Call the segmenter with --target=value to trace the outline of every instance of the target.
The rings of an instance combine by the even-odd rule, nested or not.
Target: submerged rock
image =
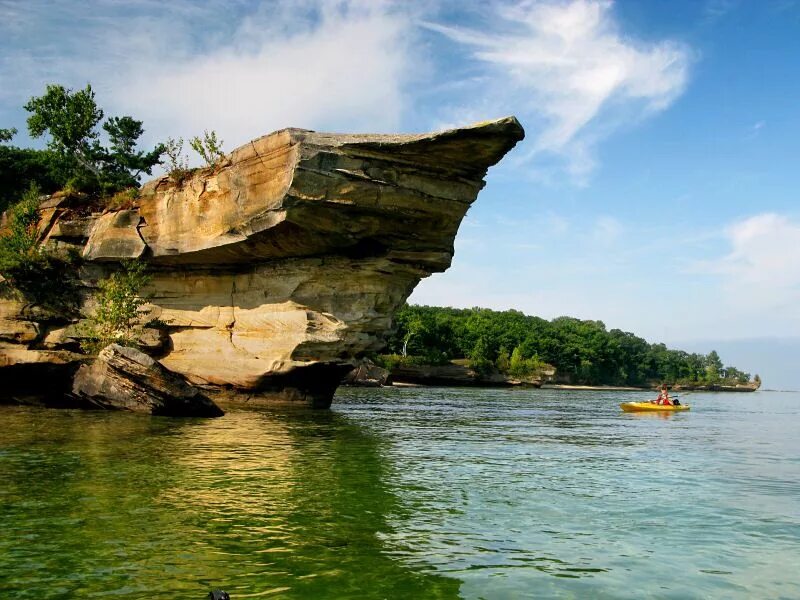
[[[149,290],[151,317],[160,320],[165,337],[157,360],[210,394],[252,403],[286,401],[327,408],[341,379],[365,353],[382,351],[394,314],[421,279],[449,267],[459,224],[484,184],[486,170],[501,159],[525,135],[519,123],[512,117],[458,129],[423,135],[344,135],[288,128],[257,139],[235,150],[215,169],[196,170],[177,182],[166,176],[144,185],[134,207],[87,216],[56,205],[42,234],[46,244],[54,248],[79,248],[86,263],[79,274],[88,290],[121,261],[133,258],[149,261],[153,277]],[[6,344],[34,347],[46,338],[49,350],[59,349],[47,327],[15,323],[5,334]],[[83,316],[91,312],[91,302],[84,301]]]
[[[147,413],[153,415],[176,416],[216,417],[225,414],[218,406],[194,387],[188,384],[179,376],[170,372],[149,356],[136,349],[113,344],[101,351],[96,360],[90,365],[81,366],[74,379],[72,393],[76,399],[104,409],[113,409]]]

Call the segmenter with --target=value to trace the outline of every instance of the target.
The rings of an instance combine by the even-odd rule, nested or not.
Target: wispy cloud
[[[784,319],[796,326],[800,323],[800,257],[797,250],[800,246],[800,223],[784,215],[773,213],[764,213],[741,220],[727,227],[724,234],[730,248],[728,253],[716,260],[697,263],[694,269],[721,277],[728,304],[753,319]]]
[[[288,125],[311,128],[335,127],[347,131],[389,131],[398,129],[404,107],[403,88],[408,72],[409,23],[401,16],[392,14],[379,4],[346,2],[335,5],[322,5],[315,24],[282,32],[261,23],[261,17],[253,17],[244,22],[235,35],[245,35],[249,40],[245,47],[239,43],[223,46],[215,52],[165,64],[139,66],[126,85],[116,85],[118,102],[128,101],[133,106],[155,106],[160,113],[179,118],[183,129],[195,131],[208,127],[220,129],[236,143],[243,143],[257,134]]]
[[[747,285],[756,284],[765,284],[774,289],[779,288],[800,289],[800,256],[797,251],[800,246],[800,223],[793,222],[788,216],[772,213],[766,213],[753,216],[731,225],[726,232],[732,248],[730,253],[719,262],[718,271],[734,276],[734,281]]]
[[[129,113],[144,120],[149,141],[194,134],[214,128],[230,148],[273,129],[288,126],[333,130],[387,131],[432,126],[437,121],[457,124],[518,113],[531,135],[517,156],[524,162],[527,176],[549,182],[562,181],[565,168],[575,182],[585,182],[596,165],[596,144],[618,129],[667,107],[683,92],[688,76],[690,52],[684,45],[670,40],[636,41],[618,23],[610,0],[496,0],[478,9],[487,18],[478,29],[430,22],[443,2],[411,3],[395,0],[170,0],[93,0],[82,4],[66,0],[0,1],[0,117],[54,80],[76,88],[91,81],[109,114]],[[420,104],[437,93],[435,108],[416,113]],[[451,57],[457,68],[437,62],[439,54]],[[433,53],[445,43],[449,51]],[[471,11],[459,5],[463,16]]]
[[[24,11],[11,6],[7,12],[14,17],[13,33],[18,38],[31,35],[32,44],[15,44],[11,58],[0,65],[0,76],[22,103],[27,96],[40,92],[46,82],[59,81],[78,87],[93,82],[102,105],[114,113],[127,113],[143,118],[151,138],[196,134],[204,129],[217,129],[229,148],[266,132],[287,126],[355,131],[388,131],[398,129],[406,104],[404,88],[411,74],[413,28],[409,11],[396,9],[392,3],[361,0],[302,0],[261,3],[174,0],[164,5],[147,0],[97,0],[89,6],[55,1],[50,10],[38,0],[32,0]],[[82,41],[78,46],[63,41],[65,37]],[[26,73],[19,73],[20,65],[31,67]],[[61,41],[53,45],[46,37]]]
[[[676,41],[639,42],[622,32],[613,12],[613,3],[605,0],[575,0],[564,2],[526,0],[518,3],[497,4],[495,22],[480,30],[430,23],[425,26],[472,50],[472,56],[485,66],[486,72],[481,87],[487,91],[471,105],[458,107],[467,114],[484,105],[500,106],[519,113],[538,128],[528,152],[528,158],[554,155],[566,160],[567,170],[578,180],[584,179],[595,167],[595,146],[599,141],[624,124],[665,109],[683,92],[687,82],[691,53],[687,47]]]
[[[704,14],[708,19],[715,20],[723,17],[736,8],[739,3],[739,0],[707,0],[704,7]]]
[[[749,127],[746,134],[745,139],[752,139],[758,136],[766,124],[766,120],[759,120]]]

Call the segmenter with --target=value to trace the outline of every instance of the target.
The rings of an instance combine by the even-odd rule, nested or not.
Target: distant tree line
[[[549,321],[514,310],[498,311],[480,308],[460,309],[441,307],[405,305],[396,315],[396,330],[389,342],[389,352],[432,364],[442,364],[454,359],[469,359],[478,369],[492,365],[504,373],[523,376],[548,364],[556,368],[558,379],[576,384],[642,386],[656,382],[697,384],[702,385],[744,383],[750,381],[750,374],[731,366],[724,366],[716,350],[706,355],[670,349],[663,344],[652,344],[634,334],[616,329],[607,330],[601,321],[561,317]]]

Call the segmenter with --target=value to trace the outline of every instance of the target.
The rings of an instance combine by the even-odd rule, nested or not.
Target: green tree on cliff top
[[[72,186],[82,191],[97,192],[106,194],[130,187],[138,187],[141,173],[151,174],[153,167],[159,163],[165,147],[160,144],[148,152],[135,150],[138,140],[143,133],[142,122],[127,116],[109,118],[102,126],[111,144],[107,147],[101,144],[98,127],[104,116],[103,110],[97,106],[91,84],[80,90],[73,91],[61,85],[52,84],[47,86],[45,95],[31,98],[24,108],[31,114],[27,121],[30,134],[34,139],[49,134],[48,147],[58,159],[60,168]]]

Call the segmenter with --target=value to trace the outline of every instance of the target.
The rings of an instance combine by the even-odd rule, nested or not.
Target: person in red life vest
[[[657,399],[651,402],[655,404],[664,405],[673,405],[673,402],[669,395],[667,385],[663,383],[661,387],[660,393]]]

